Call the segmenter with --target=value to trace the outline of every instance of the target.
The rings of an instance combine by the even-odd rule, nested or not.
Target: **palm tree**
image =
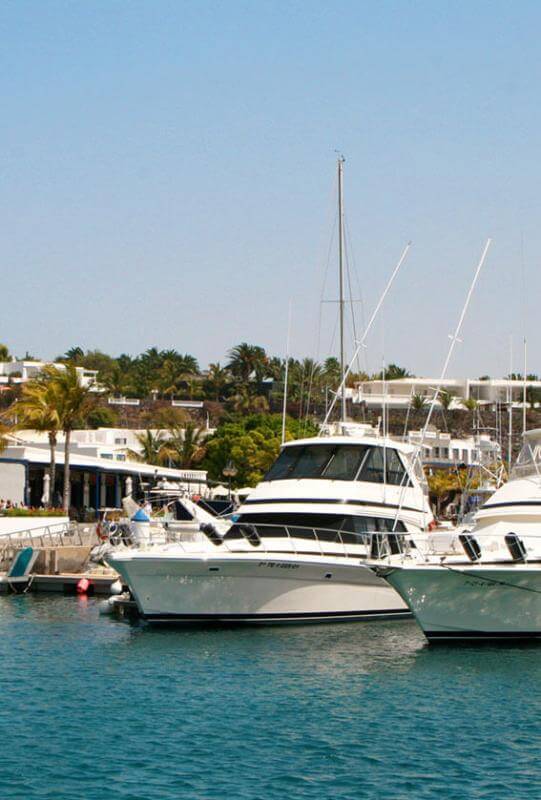
[[[54,367],[49,368],[48,373],[55,392],[56,406],[64,435],[64,470],[63,493],[63,507],[64,513],[68,514],[70,503],[70,453],[69,449],[70,445],[71,433],[77,424],[82,424],[93,406],[93,400],[90,387],[83,385],[76,368],[72,363],[67,363],[64,370],[60,370]]]
[[[449,410],[452,403],[454,399],[454,395],[446,390],[440,390],[438,397],[441,406],[445,411]]]
[[[479,403],[475,398],[471,397],[469,398],[461,400],[461,405],[466,409],[473,412],[478,408]]]
[[[229,355],[229,362],[226,367],[231,373],[243,383],[248,383],[253,373],[258,381],[263,379],[268,361],[264,348],[244,342],[230,350]]]
[[[410,401],[410,405],[413,410],[422,410],[426,403],[426,398],[423,394],[419,393],[412,393]]]
[[[0,422],[0,454],[9,443],[9,439],[8,435],[11,429],[6,425]]]
[[[167,459],[177,467],[183,469],[189,469],[202,460],[206,452],[206,448],[203,443],[205,436],[205,431],[190,421],[184,428],[170,429],[170,437],[164,445],[162,449],[162,459]]]
[[[23,384],[21,397],[9,410],[10,415],[16,414],[18,428],[28,428],[32,430],[47,433],[50,450],[50,487],[48,505],[52,507],[54,496],[56,477],[56,450],[58,434],[62,426],[62,422],[60,414],[60,402],[58,388],[54,379],[55,368],[48,367],[37,377]]]
[[[76,346],[67,350],[62,359],[64,361],[71,361],[75,363],[79,364],[84,357],[84,351],[80,346]]]
[[[393,363],[390,363],[385,369],[384,373],[382,371],[375,376],[374,375],[374,379],[383,380],[383,376],[388,381],[401,379],[405,378],[412,377],[411,373],[408,370]]]
[[[132,460],[145,462],[149,464],[158,465],[164,462],[164,447],[166,443],[166,437],[162,431],[158,431],[154,434],[149,428],[141,434],[136,434],[136,438],[140,446],[140,451],[128,450],[128,455]]]
[[[219,362],[209,364],[208,374],[205,383],[206,390],[217,402],[222,397],[230,381],[230,377],[228,371],[220,366]]]

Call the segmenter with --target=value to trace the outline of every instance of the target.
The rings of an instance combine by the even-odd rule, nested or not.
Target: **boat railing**
[[[71,546],[94,546],[97,541],[96,528],[95,524],[82,525],[75,522],[63,522],[25,529],[0,536],[0,561],[8,553],[12,553],[27,547],[40,548],[59,548]]]
[[[401,552],[383,552],[377,560],[391,564],[407,560],[411,563],[412,558],[421,563],[442,564],[467,561],[473,563],[504,562],[526,563],[530,561],[541,562],[541,533],[532,533],[521,531],[519,527],[511,525],[504,530],[500,531],[476,529],[472,526],[461,527],[450,531],[436,531],[412,535]]]
[[[250,522],[236,522],[219,543],[231,553],[250,552],[250,544],[254,551],[270,554],[281,552],[290,552],[297,556],[301,554],[307,554],[306,542],[313,542],[315,546],[313,551],[323,556],[339,556],[356,559],[368,556],[370,545],[370,533],[345,531],[339,529],[298,525],[283,525],[250,521]],[[284,551],[284,539],[289,543]],[[242,542],[244,547],[238,546]]]

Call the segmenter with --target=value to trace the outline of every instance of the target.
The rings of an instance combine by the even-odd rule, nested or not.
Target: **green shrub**
[[[13,517],[54,517],[65,516],[65,515],[62,509],[36,509],[14,508],[6,509],[0,512],[0,516]]]

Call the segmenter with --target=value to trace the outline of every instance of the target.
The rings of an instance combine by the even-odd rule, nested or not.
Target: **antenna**
[[[394,270],[374,310],[367,326],[360,341],[357,342],[357,346],[346,370],[343,375],[342,382],[339,389],[330,405],[319,431],[320,435],[327,423],[334,408],[339,393],[344,392],[347,378],[352,369],[353,365],[361,350],[365,345],[365,341],[384,301],[405,259],[412,244],[411,240],[406,245]]]
[[[510,474],[512,459],[512,443],[513,421],[513,388],[512,384],[513,364],[513,339],[510,335],[510,357],[509,374],[510,382],[508,388],[508,404],[509,402],[508,411],[508,474]]]
[[[525,433],[527,425],[526,412],[527,400],[526,402],[527,394],[527,342],[526,337],[524,337],[523,344],[524,365],[523,384],[523,409],[522,429],[523,437]]]
[[[282,444],[285,444],[286,426],[287,400],[288,382],[289,360],[291,325],[292,311],[292,302],[291,298],[289,302],[288,323],[286,346],[285,375],[284,373],[284,395],[283,400],[282,423]]]

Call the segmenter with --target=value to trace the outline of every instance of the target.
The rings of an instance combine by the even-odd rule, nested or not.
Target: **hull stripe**
[[[541,501],[527,500],[529,501],[513,501],[497,503],[485,504],[479,511],[488,510],[498,508],[512,507],[529,506],[541,506]]]
[[[488,640],[492,639],[507,640],[514,640],[537,639],[541,638],[541,631],[532,631],[528,632],[524,631],[485,631],[466,630],[462,631],[424,631],[426,637],[431,641],[469,639]]]
[[[328,612],[259,613],[236,614],[172,613],[142,613],[143,618],[151,622],[215,622],[219,623],[228,622],[271,622],[318,621],[363,618],[367,619],[373,617],[411,618],[412,614],[408,609],[391,609],[387,610],[363,610]]]
[[[419,513],[423,514],[423,509],[416,508],[387,503],[367,501],[363,501],[351,499],[297,498],[288,498],[274,499],[271,498],[267,499],[246,499],[242,505],[240,512],[241,513],[244,506],[260,504],[270,505],[291,504],[313,504],[326,505],[330,504],[347,505],[357,505],[367,507],[371,507],[397,509]]]

